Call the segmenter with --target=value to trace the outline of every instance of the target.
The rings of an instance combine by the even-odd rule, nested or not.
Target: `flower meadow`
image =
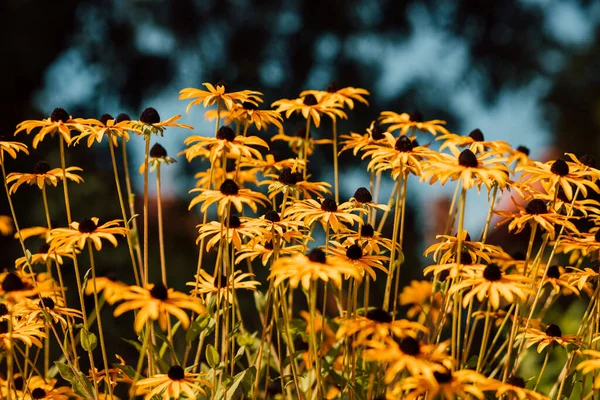
[[[23,254],[0,274],[0,343],[3,372],[0,382],[1,399],[237,399],[241,398],[354,399],[591,399],[600,387],[599,300],[600,203],[594,200],[600,175],[592,156],[571,154],[546,162],[531,160],[528,148],[486,138],[478,128],[466,135],[452,133],[444,120],[427,120],[419,113],[384,111],[364,132],[337,132],[337,123],[368,106],[368,90],[331,84],[326,90],[307,90],[294,99],[279,99],[266,108],[262,93],[251,90],[234,91],[223,81],[179,91],[186,113],[205,112],[205,118],[214,122],[214,133],[199,135],[177,115],[164,120],[155,108],[146,108],[137,119],[124,114],[93,119],[75,117],[58,107],[45,119],[20,122],[11,136],[0,137],[0,166],[10,211],[0,217],[0,233],[13,236]],[[166,239],[169,234],[161,198],[161,171],[176,161],[158,142],[173,130],[187,131],[181,154],[195,172],[196,186],[189,189],[189,217],[197,222],[197,273],[172,283],[167,281]],[[442,184],[456,188],[443,227],[423,256],[422,278],[405,283],[406,266],[403,248],[408,216],[409,180],[434,190]],[[109,149],[117,196],[103,201],[119,203],[120,215],[105,215],[97,209],[79,222],[71,217],[72,186],[84,186],[93,173],[69,164],[70,154],[88,146],[93,151],[101,146]],[[365,167],[363,183],[350,199],[340,198],[338,155],[348,151]],[[42,198],[45,218],[36,226],[22,226],[12,198],[20,190]],[[465,229],[468,191],[487,196],[489,210],[482,235],[475,237]],[[95,259],[104,252],[125,253],[131,267],[112,276],[99,274]],[[525,236],[522,253],[487,241],[498,225]],[[315,181],[309,171],[324,168],[313,161],[316,150],[332,153],[333,182]],[[130,314],[132,325],[120,323],[124,334],[136,338],[116,344],[105,339],[107,317],[118,319]],[[58,146],[61,164],[56,169],[34,157],[42,141]],[[127,145],[130,140],[144,142],[145,158],[139,170],[129,168]],[[66,221],[55,221],[46,197],[49,190],[62,194]],[[16,157],[31,160],[31,171],[14,171],[10,164]],[[284,120],[300,118],[304,126],[295,133],[284,130]],[[271,143],[286,143],[289,151],[283,158],[270,152]],[[131,181],[135,173],[143,175],[143,193],[133,193]],[[159,259],[150,259],[150,237],[158,237]],[[135,350],[136,358],[128,361],[119,355],[125,345]],[[386,181],[393,182],[392,195],[384,200],[381,188]],[[75,275],[76,286],[65,286],[64,275]],[[44,240],[40,249],[32,249],[33,237]],[[149,195],[150,181],[155,182],[156,192]],[[510,208],[500,198],[513,200]]]

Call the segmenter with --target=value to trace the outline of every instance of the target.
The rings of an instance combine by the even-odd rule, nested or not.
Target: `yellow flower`
[[[35,273],[26,273],[20,269],[13,272],[6,272],[0,275],[1,284],[0,297],[5,297],[5,300],[14,303],[18,303],[23,301],[27,298],[37,298],[40,296],[50,296],[60,291],[59,287],[49,274],[45,273],[33,274]]]
[[[429,321],[433,324],[437,323],[442,305],[442,292],[434,292],[434,287],[431,282],[423,280],[412,280],[409,285],[405,286],[401,292],[399,301],[401,306],[410,306],[406,313],[408,318],[420,317],[419,321],[422,321],[422,318],[428,316]],[[429,303],[433,300],[432,304]]]
[[[291,158],[283,160],[276,160],[273,154],[267,154],[264,159],[248,158],[243,157],[240,161],[240,168],[250,167],[255,174],[258,170],[264,175],[281,172],[284,168],[304,167],[304,161],[297,158]]]
[[[334,232],[338,232],[345,222],[352,225],[356,222],[361,224],[362,220],[358,215],[350,213],[355,210],[364,211],[360,209],[355,209],[351,203],[347,202],[343,203],[338,206],[336,202],[331,198],[326,198],[319,201],[309,199],[294,203],[292,207],[288,208],[285,212],[285,217],[289,216],[292,220],[303,221],[306,227],[310,227],[318,219],[326,230],[329,225]]]
[[[300,112],[305,119],[311,118],[317,128],[320,127],[321,115],[326,115],[333,120],[340,118],[347,119],[347,115],[340,109],[340,104],[333,98],[329,96],[323,97],[319,99],[312,94],[307,94],[296,99],[282,99],[277,101],[272,104],[272,107],[277,107],[276,111],[280,113],[285,113],[287,119],[294,113]]]
[[[144,110],[140,116],[139,121],[129,121],[126,128],[137,133],[137,134],[144,135],[159,134],[162,136],[167,127],[178,127],[193,130],[193,127],[189,125],[176,123],[181,117],[181,115],[176,115],[164,121],[160,121],[160,116],[155,108],[149,107]]]
[[[26,145],[22,143],[14,141],[8,141],[4,136],[0,136],[0,164],[4,164],[4,154],[5,152],[9,155],[15,160],[18,152],[21,151],[28,155],[30,155]]]
[[[136,395],[144,395],[145,400],[153,399],[157,396],[163,400],[169,400],[172,398],[178,399],[183,398],[194,399],[199,398],[200,395],[207,396],[205,389],[199,385],[208,386],[212,386],[208,381],[199,378],[205,376],[201,374],[187,373],[181,366],[175,365],[170,367],[167,374],[158,374],[141,380],[136,383]]]
[[[196,276],[196,281],[186,283],[186,285],[194,287],[189,292],[193,294],[197,294],[206,295],[205,302],[208,303],[213,296],[224,298],[227,302],[232,303],[232,298],[233,290],[245,289],[255,291],[260,282],[253,280],[246,280],[246,278],[253,279],[255,274],[247,273],[243,273],[240,271],[234,271],[234,277],[232,279],[224,275],[220,275],[220,279],[209,274],[204,270],[200,270],[200,274]]]
[[[98,119],[79,119],[75,120],[84,125],[84,129],[80,135],[73,139],[74,144],[78,144],[83,138],[87,137],[87,146],[91,147],[95,141],[99,144],[106,135],[111,141],[112,139],[113,145],[118,146],[118,139],[121,138],[126,141],[129,141],[129,131],[132,123],[126,114],[119,114],[115,120],[110,114],[104,114]]]
[[[405,378],[398,383],[395,388],[398,392],[393,391],[393,393],[407,400],[415,400],[425,398],[439,398],[444,400],[463,399],[470,399],[475,398],[481,400],[486,398],[484,392],[489,389],[489,379],[483,375],[471,370],[464,370],[452,371],[449,369],[444,372],[434,371],[433,376],[435,378],[433,382],[424,376],[413,376]],[[409,392],[403,395],[404,390]]]
[[[243,102],[245,101],[254,103],[263,101],[259,97],[262,93],[255,91],[245,90],[238,92],[231,92],[227,84],[223,81],[219,81],[214,86],[210,83],[202,83],[208,90],[208,91],[192,88],[188,88],[182,89],[179,93],[179,100],[182,100],[195,98],[195,100],[191,101],[186,108],[186,113],[188,113],[190,108],[194,105],[198,105],[202,104],[204,108],[210,107],[218,101],[221,102],[226,106],[227,110],[231,110],[234,106],[235,102]]]
[[[141,332],[145,323],[149,320],[158,320],[160,328],[165,332],[170,321],[170,315],[174,316],[181,322],[181,326],[185,329],[189,328],[190,320],[184,309],[188,309],[200,314],[204,313],[204,308],[194,299],[183,293],[174,291],[172,288],[167,289],[161,282],[157,284],[151,284],[144,288],[137,286],[130,286],[127,292],[122,295],[123,303],[116,307],[114,312],[114,316],[119,316],[125,312],[135,310],[137,313],[134,324],[134,329],[136,333]]]
[[[173,158],[168,156],[165,148],[156,142],[149,152],[149,157],[148,161],[149,171],[152,172],[161,164],[169,165],[177,161]],[[145,170],[145,163],[142,163],[139,169],[139,173],[143,174]]]
[[[251,240],[267,233],[266,229],[248,223],[251,219],[244,217],[240,218],[234,215],[230,215],[227,221],[223,221],[223,225],[218,221],[212,221],[206,224],[198,225],[199,231],[199,235],[196,241],[197,245],[204,239],[212,236],[206,245],[206,250],[210,250],[215,245],[224,239],[229,243],[233,242],[235,249],[239,251],[242,247],[242,237],[247,238]]]
[[[593,371],[595,376],[593,387],[596,389],[600,389],[600,374],[596,374],[596,370],[600,369],[600,351],[592,350],[583,350],[582,353],[587,356],[591,357],[581,362],[577,365],[576,370],[581,370],[582,374],[586,375]]]
[[[554,324],[549,324],[544,331],[534,328],[529,328],[524,332],[521,333],[515,338],[520,339],[527,339],[526,346],[528,348],[535,344],[538,344],[536,351],[540,353],[548,346],[552,346],[551,350],[556,344],[566,349],[568,344],[580,345],[584,343],[575,335],[563,335],[559,326]]]
[[[478,129],[474,129],[469,135],[465,136],[449,133],[437,137],[436,140],[443,140],[443,142],[439,149],[441,151],[445,148],[453,148],[459,151],[457,147],[463,147],[467,146],[475,154],[484,152],[490,150],[495,153],[501,155],[505,153],[511,153],[512,149],[507,142],[498,140],[494,141],[485,141],[483,133]]]
[[[312,198],[311,193],[316,195],[331,194],[330,190],[328,189],[331,185],[325,182],[309,182],[303,179],[303,173],[294,172],[292,168],[283,168],[283,169],[278,176],[272,175],[268,175],[267,177],[277,179],[267,179],[262,181],[257,185],[269,185],[268,188],[269,198],[272,199],[279,193],[289,193],[293,195],[297,193],[302,193],[302,198]]]
[[[11,194],[15,193],[18,188],[24,183],[31,185],[36,184],[40,190],[46,185],[51,185],[56,187],[58,183],[64,179],[64,177],[76,183],[81,183],[84,179],[72,172],[83,171],[80,167],[66,167],[64,176],[62,168],[57,168],[51,169],[48,163],[44,161],[39,161],[35,166],[32,173],[11,173],[7,176],[6,183],[8,184],[12,183],[8,192]]]
[[[249,205],[253,212],[257,212],[257,204],[265,205],[268,200],[266,196],[261,193],[246,189],[240,189],[236,183],[230,179],[226,179],[221,185],[219,190],[212,190],[201,188],[192,189],[188,192],[200,192],[200,194],[194,197],[191,201],[188,210],[197,204],[202,203],[201,212],[205,212],[211,204],[218,203],[218,216],[224,215],[229,205],[233,205],[240,214],[243,210],[243,204]]]
[[[363,277],[366,271],[375,282],[376,278],[374,267],[382,271],[387,275],[389,271],[383,266],[382,261],[388,261],[389,257],[385,256],[371,255],[364,253],[362,248],[358,244],[354,244],[347,247],[343,246],[337,242],[332,241],[328,251],[334,263],[345,264],[356,268]]]
[[[438,133],[446,134],[450,132],[442,125],[446,125],[446,121],[440,120],[434,120],[424,121],[423,115],[420,112],[416,111],[411,114],[405,113],[399,114],[389,111],[385,111],[380,113],[379,122],[382,124],[390,124],[386,131],[392,132],[398,129],[400,130],[400,135],[404,135],[412,128],[422,131],[426,131],[430,133],[434,136]]]
[[[339,339],[356,335],[353,342],[353,346],[357,347],[365,344],[369,340],[379,342],[386,338],[394,336],[398,338],[412,337],[420,333],[427,333],[429,330],[419,323],[402,319],[393,321],[392,316],[386,311],[376,308],[368,311],[365,316],[356,316],[340,320],[340,325],[335,337]]]
[[[11,217],[6,215],[0,215],[0,235],[5,236],[11,236],[14,231],[13,221]]]
[[[368,101],[362,96],[367,96],[370,94],[367,90],[360,88],[349,87],[338,89],[335,82],[331,82],[326,91],[312,90],[303,91],[300,95],[301,98],[312,94],[319,101],[326,99],[330,99],[343,105],[347,105],[349,109],[354,109],[354,100],[358,101],[366,105],[369,105]]]
[[[69,386],[56,386],[59,380],[55,379],[51,379],[44,377],[36,376],[32,376],[27,380],[27,385],[31,391],[31,399],[40,400],[67,400],[77,396]],[[29,399],[29,396],[24,398]]]
[[[461,263],[468,264],[479,258],[489,262],[491,256],[498,254],[502,251],[500,247],[471,240],[471,238],[467,230],[462,230],[461,244],[463,247],[461,251]],[[443,239],[443,241],[430,246],[424,253],[426,256],[433,251],[433,260],[442,264],[449,263],[457,253],[458,247],[458,240],[457,236],[445,235],[437,235],[436,239]],[[470,258],[464,258],[464,263],[462,260],[467,252]]]
[[[48,240],[51,252],[57,249],[70,250],[76,246],[80,249],[83,249],[88,239],[94,244],[96,250],[100,251],[102,248],[101,238],[107,240],[116,247],[118,243],[115,235],[127,236],[127,229],[118,226],[121,220],[113,220],[98,226],[99,219],[96,217],[82,219],[80,222],[72,222],[70,228],[60,228],[52,229],[49,234]]]
[[[184,142],[188,147],[180,153],[185,155],[188,161],[200,156],[208,158],[213,163],[222,157],[223,152],[226,152],[228,156],[238,158],[243,156],[249,159],[255,158],[261,160],[262,156],[260,151],[249,146],[260,146],[269,149],[268,144],[257,136],[252,136],[246,137],[240,135],[236,136],[234,131],[229,126],[222,126],[217,132],[216,137],[207,137],[194,135],[186,138]]]
[[[24,318],[19,318],[13,317],[11,320],[5,319],[0,320],[0,348],[6,349],[16,345],[18,341],[24,343],[28,348],[34,345],[40,348],[43,346],[41,340],[47,336],[44,332],[44,324],[40,323],[41,322],[30,321]],[[11,326],[9,328],[9,322]]]
[[[305,128],[298,129],[293,136],[289,136],[282,130],[276,135],[271,138],[271,141],[276,141],[278,140],[285,141],[291,149],[294,154],[299,154],[300,151],[304,151],[305,146],[306,142],[306,132]],[[309,131],[308,143],[307,144],[308,151],[308,155],[311,155],[314,151],[316,145],[327,144],[333,143],[331,139],[313,139]],[[305,164],[299,164],[302,166]]]
[[[352,198],[348,199],[350,203],[354,203],[355,207],[360,208],[364,208],[368,212],[375,210],[380,210],[389,213],[390,209],[387,205],[374,203],[370,192],[367,188],[363,187],[359,187],[355,192]]]
[[[41,128],[34,138],[31,146],[36,149],[38,144],[43,141],[46,135],[50,134],[59,133],[69,146],[72,140],[71,135],[71,130],[81,131],[85,130],[85,126],[78,121],[73,119],[63,108],[56,108],[49,118],[41,120],[30,120],[24,121],[17,125],[15,135],[23,130],[29,135],[34,129]]]
[[[18,240],[20,235],[23,240],[36,236],[42,238],[46,239],[50,231],[49,227],[35,226],[37,227],[22,228],[16,233],[14,234],[14,238]],[[54,221],[51,221],[51,226],[54,228],[56,224]]]
[[[488,390],[494,390],[496,398],[507,398],[512,399],[516,398],[520,400],[546,400],[549,398],[531,390],[525,389],[525,382],[522,378],[515,376],[510,376],[505,383],[493,380],[490,380]]]
[[[64,307],[64,300],[59,296],[54,296],[42,297],[41,300],[30,300],[28,299],[15,305],[13,312],[15,316],[21,316],[27,320],[34,323],[40,321],[47,324],[51,321],[46,321],[45,314],[49,315],[53,323],[60,323],[65,330],[67,326],[67,322],[66,318],[77,318],[81,319],[82,315],[81,311],[75,309]]]
[[[514,302],[516,296],[523,302],[529,294],[533,294],[533,291],[529,285],[526,285],[531,281],[523,275],[515,274],[506,274],[500,267],[495,264],[489,264],[484,270],[476,272],[474,276],[467,276],[464,280],[450,287],[449,294],[454,294],[464,289],[468,289],[463,295],[463,307],[467,307],[471,300],[475,297],[481,302],[487,298],[492,309],[499,309],[501,298],[503,298],[510,303]]]
[[[95,288],[98,293],[103,292],[106,302],[111,305],[118,301],[122,300],[124,295],[129,287],[129,286],[124,283],[117,280],[110,276],[103,276],[95,278]],[[94,293],[94,280],[90,279],[87,283],[85,290],[85,295],[90,295]]]
[[[238,256],[235,260],[235,264],[239,264],[246,259],[254,260],[260,256],[263,266],[267,265],[268,261],[272,258],[275,251],[273,241],[270,240],[263,244],[259,243],[255,243],[245,246],[238,252]],[[305,247],[302,245],[292,245],[286,246],[283,241],[281,241],[278,253],[280,257],[290,256],[303,251]]]
[[[56,249],[50,252],[50,246],[45,242],[38,250],[38,252],[31,254],[31,257],[29,261],[32,265],[39,264],[45,264],[49,260],[54,260],[59,264],[63,265],[63,257],[73,258],[71,251],[57,250]],[[21,257],[14,261],[16,269],[22,269],[27,265],[27,261],[26,257]]]
[[[540,265],[538,272],[538,274],[544,274],[542,273],[546,272],[546,276],[544,280],[543,284],[550,284],[554,290],[555,294],[558,294],[562,292],[563,295],[575,294],[578,296],[580,295],[580,291],[569,278],[570,274],[566,272],[566,268],[553,265],[546,269],[544,265]]]
[[[244,129],[244,134],[247,130],[248,126],[253,124],[256,128],[258,130],[266,129],[269,125],[273,125],[281,131],[283,127],[281,123],[282,118],[279,112],[272,110],[260,110],[254,102],[245,101],[239,105],[234,105],[229,114],[228,118],[240,120]]]
[[[353,132],[349,134],[344,134],[340,135],[340,143],[342,147],[338,154],[339,155],[344,151],[352,149],[353,153],[355,156],[364,148],[369,145],[380,143],[386,139],[383,134],[384,132],[380,125],[376,124],[376,121],[372,121],[371,125],[367,129],[365,134],[360,134]]]
[[[331,281],[336,287],[340,287],[342,280],[342,274],[353,277],[360,281],[361,275],[357,269],[349,265],[344,264],[340,265],[334,264],[328,259],[323,251],[317,248],[311,251],[308,256],[301,254],[296,254],[295,256],[279,258],[272,266],[269,278],[274,280],[274,285],[278,286],[285,280],[289,280],[289,285],[293,288],[297,288],[300,283],[305,290],[309,290],[310,286],[313,281],[322,280],[325,282]]]
[[[382,247],[390,251],[392,247],[392,240],[382,237],[380,233],[375,231],[372,225],[368,224],[360,225],[359,231],[342,231],[339,233],[332,235],[332,239],[339,241],[342,241],[342,246],[349,246],[355,244],[359,244],[365,253],[370,253],[372,252],[378,254],[383,251]]]

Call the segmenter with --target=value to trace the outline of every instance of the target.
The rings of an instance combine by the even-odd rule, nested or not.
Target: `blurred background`
[[[370,90],[370,108],[359,104],[338,127],[338,133],[363,132],[381,111],[409,112],[420,111],[426,119],[443,119],[451,132],[466,134],[478,127],[486,137],[528,147],[534,159],[546,160],[568,151],[579,154],[600,155],[600,2],[556,0],[453,1],[447,0],[370,0],[306,1],[200,0],[58,1],[4,0],[0,4],[5,51],[1,84],[0,133],[10,137],[21,120],[47,118],[55,107],[65,108],[73,117],[94,117],[125,112],[136,118],[148,105],[157,109],[163,119],[183,113],[182,122],[194,125],[196,134],[213,136],[214,124],[203,119],[204,109],[196,107],[185,114],[186,103],[178,100],[178,90],[224,79],[233,91],[248,89],[264,92],[265,106],[280,98],[294,98],[304,89],[325,89],[332,80],[340,87],[353,86]],[[207,166],[198,161],[188,164],[179,156],[178,163],[164,168],[164,193],[169,281],[179,290],[185,290],[185,282],[191,280],[196,267],[196,225],[202,221],[198,210],[187,211],[194,174]],[[68,149],[67,164],[83,167],[84,185],[70,185],[74,220],[95,216],[105,220],[121,218],[106,141],[89,149],[84,144]],[[420,267],[429,262],[421,256],[424,248],[434,240],[445,220],[434,217],[443,214],[455,186],[421,185],[413,178],[408,189],[411,208],[406,248],[406,280],[420,276]],[[14,198],[21,227],[44,225],[41,195],[36,188],[22,187]],[[341,156],[341,199],[348,199],[358,186],[368,186],[368,173],[349,152]],[[8,172],[30,172],[37,161],[45,159],[54,167],[59,167],[57,140],[46,139],[31,156],[6,161]],[[105,248],[97,257],[99,267],[103,272],[129,271],[125,241],[120,249]],[[487,197],[474,195],[469,200],[466,228],[478,235],[485,220]],[[15,239],[1,237],[0,268],[11,268],[21,249]],[[154,138],[173,156],[183,149],[184,130],[169,128],[163,138]],[[314,165],[331,165],[331,148],[327,145],[315,155],[324,162],[313,163],[313,179],[332,181],[332,168],[318,168]],[[51,214],[60,226],[66,225],[61,188],[49,189]],[[134,136],[129,144],[131,170],[136,172],[143,158],[143,140]],[[313,136],[329,138],[331,126],[327,119],[320,128],[312,131]],[[290,119],[283,126],[290,135],[303,125],[300,119]],[[152,234],[151,257],[158,260],[158,237]],[[2,188],[0,214],[10,214]],[[385,180],[382,198],[386,199],[393,183]],[[141,176],[136,174],[135,189],[141,199]],[[17,138],[29,144],[32,138],[23,134]],[[258,134],[268,141],[275,131]],[[28,242],[33,253],[41,243]],[[131,283],[132,277],[119,277]]]

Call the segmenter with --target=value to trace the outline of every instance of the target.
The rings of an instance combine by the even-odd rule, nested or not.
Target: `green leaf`
[[[134,214],[127,222],[127,226],[131,225],[132,221],[137,217],[140,215],[138,214]],[[133,202],[135,198],[135,194],[131,194],[130,198],[130,202]]]
[[[212,329],[209,328],[211,322],[211,318],[208,314],[204,314],[197,317],[192,323],[186,332],[185,339],[187,345],[191,344],[194,340],[196,340],[201,333],[208,328],[211,330],[205,333],[208,335]]]
[[[248,398],[255,398],[257,397],[252,395],[252,391],[254,387],[254,381],[256,376],[257,370],[255,366],[251,366],[251,367],[247,369],[242,381],[242,387],[244,394]]]
[[[572,391],[577,381],[577,379],[576,372],[573,372],[569,374],[565,380],[565,384],[563,389],[562,396],[566,399],[570,399]]]
[[[254,299],[256,308],[259,313],[260,314],[264,314],[266,309],[266,307],[267,295],[257,291],[255,292],[254,293]]]
[[[213,369],[218,365],[220,361],[220,357],[216,349],[215,348],[212,344],[208,344],[205,353],[208,365]]]
[[[234,361],[236,361],[243,357],[245,352],[245,347],[243,346],[239,348],[234,358]]]
[[[61,376],[66,380],[70,382],[75,393],[85,398],[92,399],[94,398],[93,394],[94,392],[90,382],[89,382],[87,378],[81,371],[77,371],[77,375],[75,375],[71,369],[67,364],[56,361],[55,364],[57,367]]]
[[[133,366],[114,363],[113,362],[112,366],[119,369],[126,375],[131,379],[134,380],[136,375],[136,370],[132,367]]]
[[[233,380],[226,393],[226,397],[228,400],[237,399],[241,398],[242,393],[236,393],[246,374],[249,370],[245,370],[234,376]],[[223,398],[224,390],[227,386],[224,386],[219,392],[216,397],[217,400]]]
[[[97,339],[96,335],[92,332],[86,331],[85,329],[81,329],[80,333],[81,339],[81,344],[83,349],[87,351],[93,351],[97,346]]]

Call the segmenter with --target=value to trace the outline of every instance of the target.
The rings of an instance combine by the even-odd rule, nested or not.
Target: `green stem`
[[[129,208],[132,220],[132,225],[135,241],[134,246],[137,258],[137,265],[139,270],[139,274],[143,275],[142,267],[143,263],[139,240],[137,220],[138,219],[133,217],[136,215],[135,210],[135,195],[132,190],[131,180],[130,178],[128,161],[126,144],[126,140],[123,138],[121,142],[122,146],[122,154],[125,177],[126,188],[127,192]]]
[[[385,311],[389,311],[389,302],[393,275],[397,244],[396,241],[398,234],[400,215],[400,207],[401,199],[400,201],[401,191],[402,185],[397,183],[397,187],[395,203],[394,218],[394,223],[392,236],[391,240],[392,246],[389,265],[387,278],[386,282],[384,298],[382,307]]]
[[[61,165],[63,176],[63,187],[65,203],[68,224],[70,225],[72,221],[71,214],[68,189],[67,181],[66,176],[66,164],[65,160],[64,141],[65,140],[63,136],[59,134],[60,138],[59,142],[60,146],[60,151]]]
[[[332,119],[333,141],[333,151],[334,173],[334,184],[335,200],[339,205],[339,180],[338,159],[338,154],[337,147],[338,149],[337,136],[337,123],[335,118]]]
[[[149,231],[148,222],[149,207],[148,204],[148,165],[149,161],[150,139],[151,138],[150,134],[145,134],[144,137],[145,137],[144,174],[144,196],[143,203],[144,201],[143,210],[144,225],[143,242],[143,284],[147,286],[149,277],[148,264],[149,260],[148,259],[148,229]]]
[[[549,359],[550,353],[550,349],[553,347],[550,347],[550,348],[546,350],[546,353],[543,364],[539,373],[538,378],[536,381],[536,383],[533,389],[534,392],[538,390],[537,389],[540,383]]]
[[[167,286],[167,277],[166,268],[165,253],[164,244],[163,221],[162,212],[161,189],[161,166],[159,162],[156,171],[156,181],[157,203],[158,224],[159,236],[159,246],[161,267],[161,271],[162,281],[166,288]]]
[[[311,118],[310,114],[309,114],[306,121],[306,129],[305,133],[304,150],[303,158],[304,162],[303,175],[303,180],[305,181],[307,177],[308,161],[309,142],[310,138],[310,132]]]

